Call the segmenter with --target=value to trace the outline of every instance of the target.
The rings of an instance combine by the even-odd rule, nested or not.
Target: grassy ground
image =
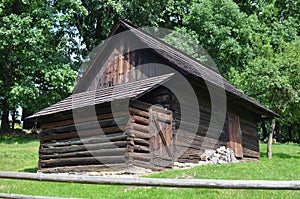
[[[32,195],[89,198],[190,198],[280,198],[300,198],[300,191],[278,191],[256,190],[235,190],[205,189],[167,188],[136,187],[124,186],[113,186],[91,185],[63,183],[38,182],[32,181],[23,181],[0,179],[0,193],[10,193]],[[197,167],[186,170],[175,170],[155,173],[146,177],[173,178],[220,179],[239,179],[272,180],[300,180],[300,146],[296,144],[273,145],[273,159],[269,161],[266,157],[266,144],[261,144],[261,161],[223,165],[213,165]],[[31,138],[2,136],[0,139],[0,171],[36,172],[39,140]]]

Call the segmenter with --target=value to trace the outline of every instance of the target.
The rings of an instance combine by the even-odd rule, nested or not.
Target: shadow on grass
[[[275,157],[282,159],[289,159],[293,158],[296,159],[300,159],[300,155],[292,155],[285,153],[273,153],[272,156]],[[260,154],[262,158],[267,158],[267,152],[261,152]],[[299,152],[298,154],[300,154]]]
[[[37,173],[38,169],[37,167],[32,167],[34,168],[26,168],[22,170],[19,170],[19,172],[26,172],[33,173]]]

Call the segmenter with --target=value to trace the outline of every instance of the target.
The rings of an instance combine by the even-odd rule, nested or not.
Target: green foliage
[[[249,64],[243,71],[238,71],[232,68],[230,75],[229,75],[235,85],[239,86],[243,91],[280,114],[280,121],[285,125],[297,125],[300,119],[299,115],[300,101],[300,69],[299,65],[300,61],[300,39],[294,42],[282,44],[281,48],[281,52],[275,53],[274,52],[271,46],[263,45],[264,53],[260,56],[258,56],[253,60]]]
[[[67,42],[64,35],[60,35],[56,30],[55,25],[59,17],[55,13],[57,12],[49,7],[50,2],[40,1],[35,1],[31,2],[16,0],[9,0],[0,2],[0,52],[3,57],[0,61],[0,67],[1,71],[0,78],[0,99],[3,104],[10,104],[0,108],[3,110],[14,110],[18,105],[32,111],[36,111],[56,102],[71,92],[76,76],[75,71],[72,70],[72,62],[67,51]],[[40,97],[43,96],[43,101]]]
[[[177,0],[155,1],[138,0],[128,1],[109,0],[105,1],[82,1],[76,0],[44,1],[6,0],[0,2],[0,52],[3,57],[0,61],[0,108],[3,112],[21,106],[30,110],[36,111],[65,97],[70,93],[75,82],[76,72],[88,53],[109,36],[110,30],[119,19],[125,19],[140,27],[151,26],[168,28],[177,30],[162,39],[208,65],[212,66],[212,59],[223,76],[227,78],[246,93],[280,114],[282,124],[295,128],[300,118],[299,97],[299,59],[300,5],[298,0],[272,0],[268,1],[256,0],[239,1],[235,0]],[[197,46],[201,46],[207,51],[211,57],[205,55],[204,50]]]
[[[188,29],[195,31],[198,35],[199,42],[208,52],[215,61],[221,73],[225,74],[229,67],[233,67],[240,68],[244,66],[246,60],[252,55],[249,46],[249,37],[251,33],[251,26],[245,13],[240,12],[239,8],[233,1],[229,0],[224,1],[220,0],[213,1],[207,0],[198,0],[200,1],[195,1],[190,6],[190,11],[189,15],[186,15],[183,20]]]

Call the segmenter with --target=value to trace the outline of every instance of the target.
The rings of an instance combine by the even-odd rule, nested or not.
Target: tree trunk
[[[28,111],[27,109],[22,107],[22,115],[21,119],[23,122],[23,129],[27,129],[28,130],[33,129],[33,128],[35,124],[35,122],[34,121],[26,120],[25,118],[33,114],[33,112],[32,111]]]
[[[10,129],[9,122],[9,106],[5,98],[3,101],[2,111],[1,122],[1,127],[0,131],[6,133],[7,131],[8,133]]]
[[[291,142],[293,140],[292,131],[292,127],[290,126],[288,126],[288,138],[289,140],[287,141]]]
[[[298,144],[300,144],[300,124],[297,125],[298,129]]]
[[[270,160],[272,157],[272,147],[273,135],[274,131],[276,124],[275,126],[276,122],[275,124],[275,119],[273,119],[270,127],[270,131],[269,136],[267,149],[268,157]]]
[[[12,61],[8,60],[6,60],[6,63],[3,71],[0,72],[6,75],[2,76],[4,77],[3,82],[4,93],[3,94],[2,108],[1,127],[0,131],[6,133],[4,132],[8,132],[10,130],[9,119],[9,111],[10,109],[8,101],[8,94],[9,94],[11,90],[11,86],[13,85],[13,65]],[[12,56],[14,52],[12,48],[9,52],[8,57]]]
[[[276,128],[275,126],[276,137],[277,141],[281,143],[282,142],[281,127],[279,122],[277,120],[276,122]]]
[[[11,130],[14,131],[16,118],[16,112],[17,111],[13,110],[12,115],[12,123]]]
[[[268,136],[267,130],[265,124],[264,120],[261,124],[263,135],[262,141],[263,140],[265,140]]]

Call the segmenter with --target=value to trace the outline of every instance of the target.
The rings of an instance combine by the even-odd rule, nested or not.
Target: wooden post
[[[275,124],[275,119],[273,119],[270,127],[270,131],[269,136],[267,150],[269,160],[270,159],[272,158],[272,144],[274,131],[276,124],[275,126],[276,122]]]

